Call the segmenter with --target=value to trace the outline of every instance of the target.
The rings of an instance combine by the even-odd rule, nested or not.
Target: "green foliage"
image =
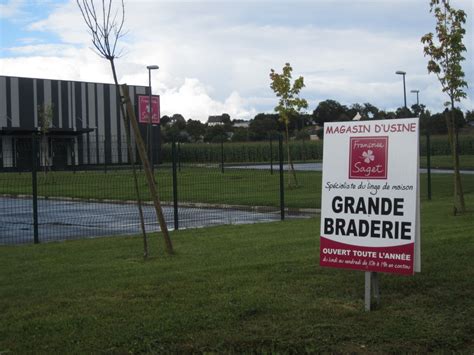
[[[272,158],[276,162],[278,158],[278,140],[274,138],[270,146],[270,141],[262,142],[249,142],[245,143],[239,142],[234,143],[226,142],[224,146],[225,163],[252,163],[269,162]],[[221,161],[221,143],[197,144],[180,144],[180,158],[182,162],[193,163],[216,163]],[[322,141],[291,141],[289,145],[292,158],[299,161],[313,161],[322,159]],[[164,144],[162,148],[163,161],[167,162],[171,162],[171,144]]]
[[[431,156],[443,156],[451,154],[451,148],[449,138],[445,135],[430,136]],[[470,135],[460,135],[458,143],[460,155],[474,155],[474,137]],[[420,155],[425,157],[426,153],[426,136],[422,135],[420,138]],[[440,120],[440,125],[442,125],[444,121]],[[452,165],[447,168],[452,169]],[[467,168],[474,168],[474,166]]]
[[[461,63],[465,59],[462,54],[467,50],[463,43],[463,38],[466,32],[463,27],[466,21],[466,13],[462,10],[457,10],[450,6],[449,0],[431,0],[430,5],[430,10],[434,15],[436,19],[436,39],[432,32],[425,35],[420,39],[424,45],[424,54],[429,57],[428,66],[428,72],[436,74],[441,84],[443,92],[448,95],[450,100],[445,102],[445,106],[450,107],[451,111],[446,113],[446,122],[453,160],[454,178],[454,199],[453,214],[464,213],[466,209],[463,190],[462,183],[459,171],[459,156],[457,148],[458,144],[457,139],[457,129],[455,121],[455,103],[466,97],[465,89],[468,83],[464,80],[464,74]]]
[[[298,77],[292,84],[291,82],[293,69],[289,63],[286,63],[281,74],[276,73],[274,69],[271,69],[270,75],[271,83],[271,88],[279,99],[279,104],[275,107],[275,111],[279,113],[281,121],[288,127],[290,120],[298,115],[301,109],[309,107],[306,99],[299,98],[299,94],[302,88],[305,87],[303,76]]]
[[[328,99],[329,100],[321,101],[313,112],[314,121],[320,125],[322,125],[326,122],[341,121],[345,121],[353,119],[346,114],[348,110],[346,106],[342,105],[337,101]]]
[[[272,152],[274,162],[278,160],[278,140],[274,139],[270,147],[270,141],[260,142],[248,142],[244,143],[240,142],[233,143],[227,142],[224,145],[225,162],[230,164],[235,163],[256,163],[269,162],[271,157],[270,152]],[[221,161],[221,143],[216,143],[204,144],[200,143],[194,144],[192,143],[180,144],[180,158],[181,162],[192,163],[217,163]],[[289,146],[292,159],[296,161],[322,161],[323,141],[317,141],[299,140],[297,141],[290,141]],[[449,155],[451,150],[448,138],[446,135],[431,136],[431,155]],[[474,137],[471,135],[459,135],[459,150],[461,155],[474,155]],[[163,162],[171,162],[171,144],[163,144],[162,148]],[[440,129],[445,129],[444,122],[442,116],[433,116],[435,122],[438,122]],[[420,145],[421,155],[425,155],[425,137],[423,134],[420,139]],[[432,129],[431,134],[437,134],[436,130]],[[318,134],[323,132],[319,130]],[[438,127],[434,125],[430,127]]]
[[[465,75],[461,63],[464,59],[463,54],[466,50],[463,39],[466,32],[463,26],[466,22],[466,13],[462,10],[457,10],[450,6],[449,0],[431,0],[430,5],[430,10],[434,15],[436,19],[436,35],[429,33],[423,36],[421,40],[424,45],[424,54],[429,57],[428,66],[428,72],[436,74],[442,86],[442,90],[449,96],[450,100],[445,103],[446,106],[451,106],[454,110],[454,102],[458,102],[467,96],[463,88],[467,87],[467,83],[464,79]]]

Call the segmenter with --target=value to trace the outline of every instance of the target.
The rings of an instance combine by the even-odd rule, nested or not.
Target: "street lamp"
[[[402,71],[396,71],[397,76],[398,75],[402,75],[403,77],[403,81],[404,97],[404,107],[407,108],[406,94],[406,90],[405,79],[406,72]]]
[[[160,66],[156,65],[148,65],[147,68],[149,72],[149,92],[148,113],[148,119],[149,119],[147,127],[147,149],[149,149],[149,153],[151,166],[153,172],[154,165],[153,160],[153,139],[150,139],[150,127],[152,123],[152,97],[151,76],[151,71],[154,70],[158,70]]]
[[[419,90],[411,90],[411,93],[415,93],[416,95],[417,102],[417,106],[419,106]]]

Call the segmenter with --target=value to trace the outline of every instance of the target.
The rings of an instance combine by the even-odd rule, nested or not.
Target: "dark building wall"
[[[53,110],[52,127],[60,129],[72,129],[76,130],[92,128],[93,132],[82,134],[74,138],[70,163],[79,164],[113,164],[126,163],[128,159],[126,148],[125,128],[120,111],[120,104],[115,86],[111,84],[31,78],[0,76],[0,131],[5,127],[13,127],[34,129],[39,126],[38,107],[52,105]],[[14,164],[14,151],[9,158],[5,151],[14,150],[14,142],[15,137],[1,136],[0,150],[3,154],[0,165]],[[147,87],[141,86],[129,86],[132,104],[136,105],[136,96],[147,94]],[[8,164],[5,160],[12,160]]]

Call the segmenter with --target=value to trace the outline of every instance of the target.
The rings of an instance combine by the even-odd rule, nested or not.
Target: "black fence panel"
[[[113,235],[137,235],[141,232],[133,170],[130,161],[130,154],[124,145],[119,146],[102,141],[88,145],[87,149],[76,139],[49,140],[42,136],[29,137],[22,140],[16,139],[11,148],[3,143],[3,164],[0,174],[0,244],[11,244],[41,242]],[[278,160],[284,153],[278,151],[278,142],[272,141],[254,155],[252,159],[260,160],[259,164],[249,163],[242,164],[234,161],[239,153],[231,153],[236,146],[223,142],[215,154],[213,149],[204,162],[192,162],[184,158],[186,150],[182,144],[176,146],[169,162],[162,156],[155,160],[154,175],[168,228],[192,228],[212,225],[250,223],[279,220],[283,218],[282,192],[284,180],[280,180]],[[146,232],[160,231],[141,163],[137,158],[135,165],[140,196],[143,206]],[[267,151],[272,152],[262,159],[256,155]],[[249,156],[251,150],[247,147],[240,150]],[[137,154],[135,146],[131,156],[136,158]],[[154,153],[158,158],[158,148]]]

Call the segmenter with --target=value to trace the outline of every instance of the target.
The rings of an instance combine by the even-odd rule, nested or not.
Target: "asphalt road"
[[[140,234],[141,233],[138,210],[137,206],[132,204],[106,203],[39,199],[38,204],[39,238],[40,242],[75,239],[91,237]],[[274,212],[266,212],[246,211],[231,209],[180,207],[178,211],[180,229],[229,224],[241,224],[274,221],[280,220],[280,212],[276,208]],[[0,202],[0,244],[17,244],[33,242],[33,219],[32,200],[28,198],[9,198],[1,197]],[[147,232],[152,232],[160,230],[153,206],[147,205],[143,207],[145,223]],[[172,207],[164,206],[163,211],[169,231],[174,229],[174,216]]]
[[[322,163],[296,163],[292,165],[294,166],[295,170],[300,171],[322,171]],[[228,168],[241,169],[249,169],[266,170],[270,170],[270,164],[260,164],[258,165],[244,165],[232,166]],[[452,174],[454,170],[444,169],[431,169],[431,173],[438,174]],[[467,174],[474,175],[474,170],[461,170],[461,174]],[[426,173],[427,169],[422,167],[420,170],[421,173]],[[274,169],[278,169],[278,165],[276,162],[273,166]],[[287,170],[288,168],[288,164],[284,164],[284,169]]]

